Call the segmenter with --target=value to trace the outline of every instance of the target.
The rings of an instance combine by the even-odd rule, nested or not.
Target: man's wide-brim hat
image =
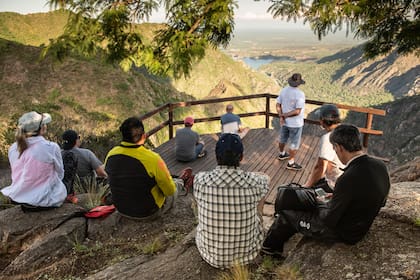
[[[302,84],[305,84],[305,81],[302,79],[301,74],[297,73],[294,73],[288,80],[289,85],[293,87],[296,87]]]

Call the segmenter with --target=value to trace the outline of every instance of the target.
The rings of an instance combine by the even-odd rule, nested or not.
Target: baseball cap
[[[193,117],[189,116],[184,119],[184,124],[191,125],[195,124],[194,123],[194,121]]]
[[[76,131],[72,130],[67,130],[63,133],[62,137],[63,141],[63,148],[64,150],[68,150],[74,147],[79,136]]]
[[[18,126],[25,132],[35,132],[39,131],[42,126],[51,122],[52,119],[50,114],[46,113],[40,113],[33,111],[26,113],[21,116],[18,121]]]
[[[221,158],[232,157],[236,157],[242,154],[244,149],[243,146],[242,142],[240,138],[237,134],[225,133],[220,136],[220,137],[217,143],[216,144],[216,157]]]
[[[340,120],[340,114],[338,109],[335,105],[331,104],[325,104],[320,107],[320,108],[317,115],[319,118],[320,119],[324,120],[335,121]]]

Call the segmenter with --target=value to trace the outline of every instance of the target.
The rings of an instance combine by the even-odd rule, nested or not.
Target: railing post
[[[270,97],[268,94],[266,97],[266,104],[265,121],[265,128],[269,128],[269,121],[270,105]]]
[[[367,113],[366,120],[366,126],[365,124],[366,129],[370,129],[372,128],[373,114],[371,113]],[[369,134],[367,133],[366,132],[363,136],[363,147],[367,149],[368,145],[368,140]]]
[[[168,124],[169,132],[169,139],[172,139],[173,137],[173,107],[172,103],[169,104],[168,113],[168,118],[169,126]]]

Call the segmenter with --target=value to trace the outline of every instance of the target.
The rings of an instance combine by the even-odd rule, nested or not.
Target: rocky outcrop
[[[87,278],[87,280],[96,280],[139,279],[140,274],[142,279],[146,280],[161,279],[197,279],[206,280],[215,279],[218,270],[209,266],[202,260],[196,247],[194,238],[195,232],[194,230],[186,236],[182,242],[174,247],[169,249],[162,254],[155,257],[149,258],[142,255],[122,262],[109,267]]]
[[[420,227],[413,224],[420,219],[420,183],[414,182],[393,184],[386,205],[379,214],[366,237],[360,242],[352,246],[339,243],[333,244],[324,244],[304,238],[289,253],[284,264],[294,265],[298,267],[304,279],[322,279],[326,280],[345,279],[420,279]]]
[[[369,139],[369,153],[381,157],[388,158],[390,162],[389,166],[391,171],[399,168],[403,165],[412,161],[417,157],[420,157],[420,95],[405,97],[376,107],[386,111],[386,116],[374,116],[373,129],[379,130],[383,131],[383,136],[370,135]],[[348,114],[344,122],[351,123],[361,127],[365,127],[365,118],[359,114],[354,112]]]
[[[403,182],[411,181],[415,181],[419,182],[420,180],[420,156],[414,159],[414,160],[404,164],[399,167],[397,167],[390,173],[391,181],[392,183]]]
[[[0,233],[2,262],[1,263],[2,276],[7,275],[13,279],[22,278],[31,279],[31,273],[41,270],[63,257],[74,245],[74,243],[79,242],[85,238],[86,224],[85,218],[80,218],[86,210],[76,205],[66,203],[62,207],[38,212],[23,212],[20,206],[15,207],[0,211]]]
[[[41,275],[51,275],[56,279],[71,277],[91,279],[157,279],[164,278],[177,280],[186,279],[217,279],[219,270],[213,268],[202,260],[195,245],[193,231],[195,220],[191,206],[191,196],[180,197],[174,211],[160,219],[148,222],[140,222],[121,217],[117,212],[104,219],[93,219],[87,221],[79,215],[84,209],[71,204],[65,204],[60,208],[43,212],[31,213],[23,213],[18,206],[0,212],[0,234],[2,242],[2,261],[6,256],[11,260],[0,268],[0,279],[40,279]],[[326,244],[297,236],[286,245],[286,258],[282,264],[297,268],[304,279],[334,280],[339,279],[367,279],[412,280],[420,278],[420,232],[420,182],[403,182],[393,184],[386,205],[380,212],[367,236],[358,244],[351,246],[339,243],[333,244]],[[100,244],[106,240],[111,241],[111,250],[116,251],[119,242],[124,238],[128,248],[139,246],[143,248],[130,257],[123,257],[126,253],[121,251],[120,256],[102,254],[89,256],[85,259],[71,259],[77,244],[87,244],[80,238]],[[83,274],[72,275],[73,270],[60,271],[59,266],[64,267],[69,263],[76,264],[82,262],[81,266],[86,266],[88,261],[104,263],[104,265]],[[149,252],[145,249],[147,245],[158,241],[160,245]],[[262,264],[258,261],[250,269],[258,269]]]

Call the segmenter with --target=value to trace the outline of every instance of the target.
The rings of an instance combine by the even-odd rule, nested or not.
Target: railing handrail
[[[182,102],[167,103],[156,108],[140,116],[142,121],[164,111],[168,110],[168,119],[164,121],[157,126],[148,131],[149,137],[168,125],[169,129],[169,139],[173,138],[173,126],[183,124],[183,120],[173,120],[173,111],[177,108],[188,107],[198,105],[220,103],[230,101],[235,101],[262,98],[266,98],[266,110],[254,112],[237,114],[239,117],[266,116],[265,127],[269,128],[269,117],[278,117],[278,114],[270,112],[270,100],[277,97],[278,95],[267,93],[263,93],[261,94],[253,94],[244,96],[240,96],[197,100]],[[373,120],[373,115],[386,116],[386,111],[381,109],[362,107],[352,106],[343,104],[333,103],[337,108],[366,114],[366,120],[365,127],[359,127],[360,132],[363,134],[363,146],[368,147],[368,135],[381,135],[384,133],[380,130],[375,130],[371,129]],[[214,121],[220,120],[220,116],[216,116],[214,117],[198,118],[194,119],[196,123]],[[329,102],[306,99],[305,103],[320,106]],[[305,119],[305,123],[318,124],[321,123],[316,120]]]

